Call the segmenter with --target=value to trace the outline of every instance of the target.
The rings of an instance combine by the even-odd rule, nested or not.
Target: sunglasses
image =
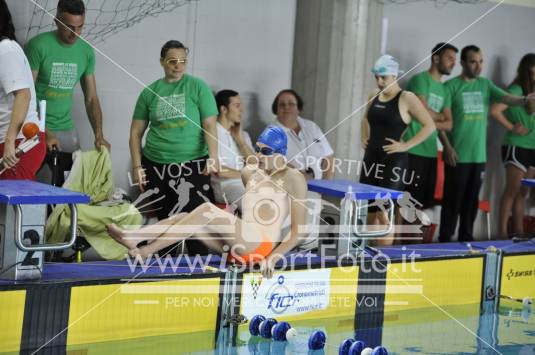
[[[254,149],[256,153],[259,153],[265,156],[270,156],[274,154],[275,153],[273,149],[270,147],[260,147],[257,145],[255,145]]]
[[[187,58],[171,58],[165,61],[167,62],[165,63],[173,65],[182,64],[186,64],[187,62]]]

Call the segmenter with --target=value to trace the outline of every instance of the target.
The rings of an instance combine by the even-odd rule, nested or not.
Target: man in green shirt
[[[437,130],[448,132],[452,126],[451,109],[451,100],[441,80],[443,75],[449,75],[454,68],[458,49],[451,44],[439,43],[432,50],[431,65],[430,69],[413,76],[408,83],[407,90],[415,93],[422,102],[434,120]],[[406,190],[421,204],[420,208],[425,209],[433,206],[437,171],[437,131],[436,131],[423,142],[408,151],[408,170],[414,174],[414,182]],[[404,140],[408,140],[415,136],[421,129],[421,124],[416,120],[412,120],[404,136]]]
[[[490,102],[501,102],[511,106],[525,105],[529,100],[535,100],[535,93],[524,97],[509,94],[499,88],[490,80],[481,76],[483,59],[481,50],[477,46],[469,45],[461,51],[462,74],[444,83],[452,101],[453,130],[446,135],[440,134],[444,145],[445,169],[444,194],[442,207],[439,238],[440,242],[449,242],[457,227],[457,220],[460,215],[460,224],[458,234],[458,241],[473,241],[473,224],[477,213],[479,197],[479,192],[484,174],[486,159],[487,121]]]
[[[46,100],[47,104],[46,117],[46,132],[47,146],[50,151],[54,146],[57,150],[69,153],[79,149],[79,138],[73,123],[72,113],[73,93],[75,85],[80,81],[84,96],[86,111],[95,136],[94,144],[99,149],[102,145],[110,150],[110,145],[104,137],[102,126],[102,114],[97,92],[94,72],[95,68],[95,57],[94,52],[90,45],[79,39],[85,20],[85,7],[82,0],[59,0],[57,8],[56,22],[57,30],[40,34],[30,40],[25,49],[34,78],[38,100]]]

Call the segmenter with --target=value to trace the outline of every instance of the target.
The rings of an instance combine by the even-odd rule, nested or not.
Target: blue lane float
[[[326,341],[326,335],[323,331],[319,330],[317,330],[312,333],[309,338],[308,342],[308,346],[310,350],[320,350],[324,348]]]

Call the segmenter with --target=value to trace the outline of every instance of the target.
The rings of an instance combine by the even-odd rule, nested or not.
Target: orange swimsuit
[[[230,262],[235,262],[245,264],[252,264],[260,262],[264,259],[272,252],[273,248],[273,243],[270,238],[263,236],[262,241],[258,247],[252,252],[243,256],[237,256],[235,257],[232,255],[230,253],[227,259]]]

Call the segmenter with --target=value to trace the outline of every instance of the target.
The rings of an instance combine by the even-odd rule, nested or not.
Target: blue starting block
[[[340,199],[340,209],[339,224],[340,226],[337,243],[337,253],[339,256],[354,253],[358,254],[365,250],[366,246],[366,238],[382,236],[388,234],[393,230],[394,224],[394,212],[395,206],[394,202],[403,196],[403,192],[395,190],[364,184],[348,180],[338,179],[331,180],[312,180],[308,181],[308,190],[319,193],[324,196],[328,196]],[[389,224],[385,229],[371,231],[366,228],[366,221],[368,200],[383,200],[393,207],[389,209]]]
[[[89,196],[53,186],[26,180],[0,180],[0,279],[19,280],[31,280],[40,279],[43,267],[43,252],[48,251],[62,250],[70,247],[75,243],[77,227],[77,215],[76,204],[90,202]],[[68,204],[71,211],[71,237],[69,242],[56,244],[45,244],[44,239],[46,219],[46,206],[50,204]]]

